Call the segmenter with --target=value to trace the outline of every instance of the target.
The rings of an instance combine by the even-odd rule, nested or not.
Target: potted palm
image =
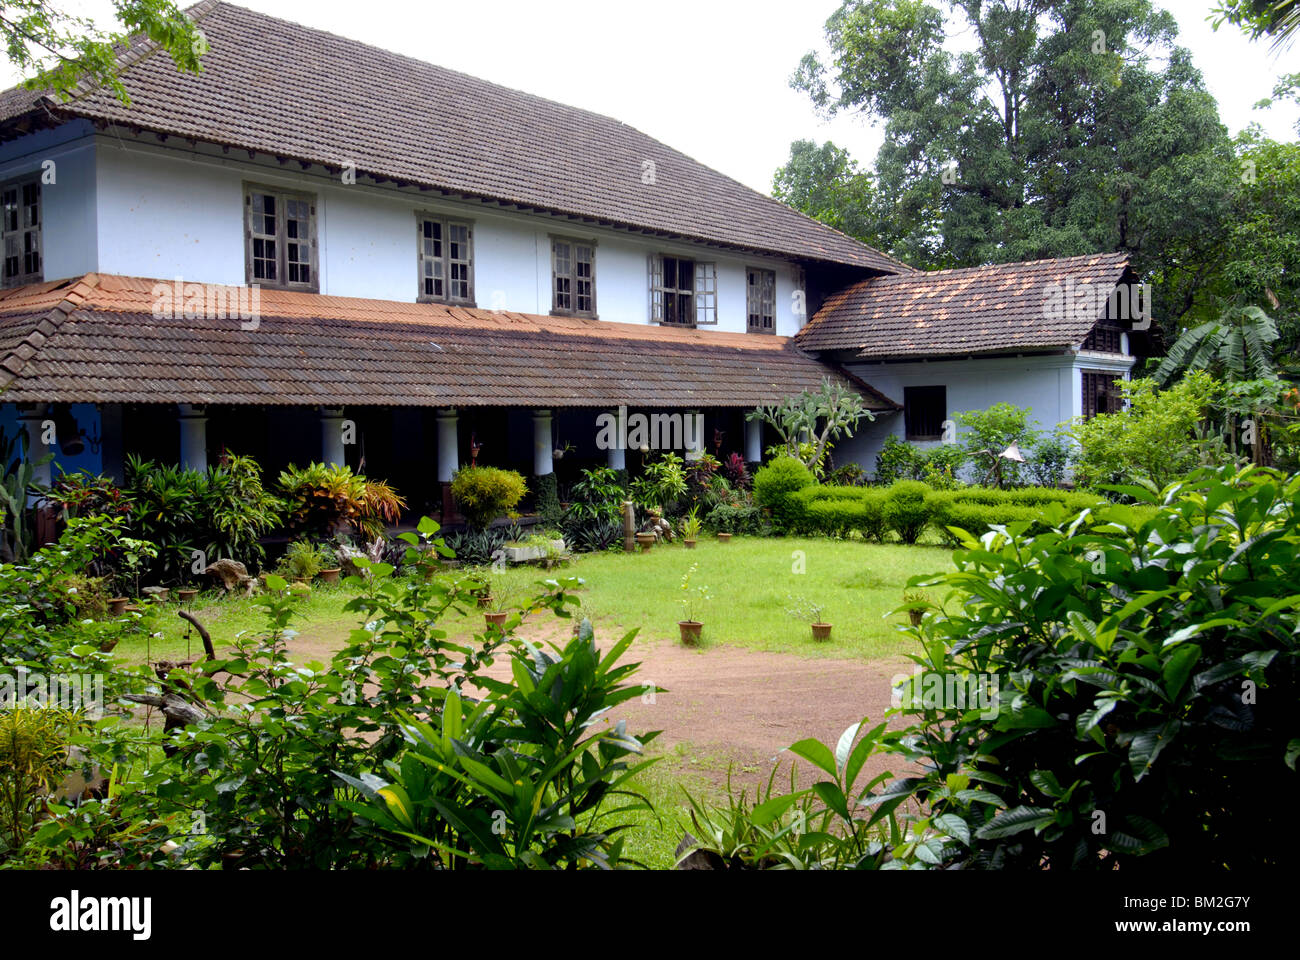
[[[682,607],[683,619],[678,621],[681,642],[688,646],[696,646],[700,642],[703,624],[698,618],[704,604],[711,600],[707,586],[699,585],[692,587],[691,580],[699,565],[693,564],[681,579],[682,596],[679,601]]]
[[[306,540],[297,540],[290,544],[280,565],[280,573],[298,583],[308,583],[321,571],[322,565],[321,553],[316,546]]]
[[[698,516],[698,508],[692,508],[682,522],[683,545],[688,549],[694,549],[701,529],[701,522]]]
[[[833,625],[825,621],[824,608],[821,604],[798,597],[792,596],[788,598],[792,605],[785,611],[794,618],[810,623],[813,638],[818,641],[824,641],[830,638]]]

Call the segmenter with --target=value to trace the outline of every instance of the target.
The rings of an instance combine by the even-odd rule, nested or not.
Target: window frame
[[[320,293],[319,250],[318,237],[319,201],[316,194],[293,189],[246,181],[243,186],[246,283],[268,289],[316,293]],[[276,261],[277,279],[273,281],[254,277],[254,241],[252,197],[255,193],[275,196],[278,205],[276,214],[277,240]],[[288,269],[287,204],[289,200],[305,202],[309,205],[309,229],[310,259],[307,265],[312,274],[309,283],[288,281]],[[259,232],[257,236],[267,236]]]
[[[597,288],[597,241],[592,238],[580,238],[567,235],[550,234],[551,285],[552,301],[550,315],[594,319],[598,319]],[[579,280],[576,271],[578,261],[575,248],[570,251],[570,269],[566,275],[571,285],[569,292],[571,307],[565,308],[559,307],[559,293],[557,284],[560,277],[556,270],[557,260],[556,244],[568,244],[572,249],[580,246],[590,248],[591,288],[590,292],[591,306],[589,311],[580,310],[576,308],[578,294],[574,287]]]
[[[776,335],[777,317],[777,279],[775,269],[763,267],[746,266],[746,332],[762,335]],[[754,312],[751,296],[754,291],[754,285],[750,282],[753,274],[768,274],[771,278],[771,329],[764,329],[761,325],[756,327],[751,323]],[[760,321],[766,316],[760,312]]]
[[[648,257],[650,307],[650,322],[669,327],[691,329],[717,325],[718,286],[716,261],[704,260],[691,256],[674,253],[650,253]],[[680,284],[680,268],[677,275],[677,285],[670,288],[665,285],[665,259],[690,263],[692,277],[689,289]],[[691,297],[690,321],[671,321],[667,319],[666,301],[670,294],[676,297],[687,295]]]
[[[1101,413],[1114,413],[1123,408],[1122,394],[1114,385],[1125,378],[1123,373],[1096,369],[1081,368],[1081,411],[1084,421],[1089,420]],[[1107,405],[1108,409],[1104,411],[1096,410],[1096,399],[1103,396],[1113,398],[1116,403]],[[1089,399],[1093,401],[1090,408]]]
[[[476,307],[474,248],[474,222],[426,210],[415,211],[417,235],[417,303],[436,303],[472,307]],[[436,258],[426,257],[424,250],[424,225],[427,221],[440,224],[444,232],[442,241],[444,252],[438,259],[443,265],[444,296],[424,293],[425,267],[426,260]],[[466,281],[467,296],[463,298],[450,296],[452,264],[465,263],[468,275]],[[465,227],[467,257],[464,261],[451,258],[451,245],[450,232],[452,227]]]
[[[17,192],[17,208],[18,224],[13,230],[9,229],[7,219],[3,217],[3,209],[0,205],[0,288],[7,289],[44,281],[44,197],[40,174],[36,173],[0,182],[0,199],[4,192],[12,188]],[[20,267],[25,267],[25,258],[33,253],[37,256],[38,268],[34,273],[23,270],[11,276],[5,268],[7,258],[7,242],[10,237],[18,237]],[[26,224],[27,204],[24,197],[24,190],[28,187],[36,187],[36,224]],[[35,251],[26,250],[26,238],[30,235],[35,235]]]
[[[903,393],[904,439],[909,442],[922,442],[941,441],[943,437],[942,423],[948,419],[948,411],[947,384],[932,384],[930,385],[920,385],[904,386]],[[939,431],[934,434],[921,434],[912,432],[915,417],[913,412],[918,400],[909,400],[909,392],[914,394],[919,391],[942,391],[942,411],[939,416]]]

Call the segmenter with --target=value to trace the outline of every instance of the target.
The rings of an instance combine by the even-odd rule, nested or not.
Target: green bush
[[[851,531],[858,531],[866,540],[881,541],[885,531],[883,512],[885,491],[875,488],[818,485],[800,490],[791,495],[789,505],[792,516],[792,529],[800,534],[815,535],[844,536]]]
[[[882,507],[883,520],[887,529],[897,533],[904,544],[915,544],[930,523],[930,509],[926,499],[933,493],[930,487],[918,481],[899,480],[887,488]]]
[[[797,521],[798,511],[790,502],[790,495],[796,491],[813,485],[815,481],[811,470],[802,462],[792,457],[785,456],[774,459],[756,472],[754,479],[754,502],[756,506],[769,510],[778,529],[783,531],[789,528]]]
[[[522,475],[517,472],[488,466],[477,466],[460,469],[453,478],[450,490],[459,508],[473,527],[485,528],[498,518],[511,512],[527,492],[527,485]]]
[[[703,526],[706,530],[743,535],[759,535],[764,532],[764,524],[761,512],[756,506],[737,506],[721,504],[713,508],[703,519]]]
[[[1026,869],[1240,871],[1292,863],[1300,852],[1300,827],[1287,805],[1259,804],[1261,794],[1291,795],[1300,784],[1296,769],[1300,730],[1294,704],[1300,699],[1300,477],[1260,470],[1195,475],[1154,495],[1130,491],[1150,503],[1145,513],[1105,503],[1080,527],[1063,508],[1048,506],[1045,530],[1035,535],[1022,523],[983,546],[970,539],[953,557],[958,570],[935,579],[915,578],[908,586],[951,586],[965,596],[926,617],[917,630],[926,652],[913,657],[926,673],[998,678],[991,718],[956,703],[904,703],[913,723],[898,742],[926,773],[893,785],[888,803],[912,801],[964,843],[952,843],[941,857],[979,866]]]

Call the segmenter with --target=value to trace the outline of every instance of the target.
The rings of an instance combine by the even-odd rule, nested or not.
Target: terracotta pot
[[[319,575],[322,582],[330,584],[338,583],[340,578],[341,568],[322,569]]]
[[[504,624],[509,617],[509,612],[497,612],[495,613],[488,613],[484,615],[486,624],[489,629],[494,628],[501,632],[504,628]]]
[[[200,591],[195,588],[178,589],[178,600],[182,603],[187,603],[193,601]]]
[[[678,621],[681,640],[683,644],[690,646],[698,645],[700,640],[703,626],[702,622],[694,621]]]
[[[137,604],[129,604],[124,608],[124,612],[129,613],[137,613],[142,612],[142,607]]]
[[[730,541],[732,537],[732,533],[721,532],[717,534],[717,539],[721,542],[725,543]]]
[[[158,602],[166,602],[169,598],[170,592],[170,588],[163,587],[159,587],[149,591],[146,595],[154,597]]]
[[[683,542],[684,546],[688,549],[695,549],[697,541],[694,539],[684,539]]]
[[[105,638],[101,643],[99,648],[101,652],[110,652],[115,648],[118,643],[120,638]]]
[[[812,623],[811,627],[814,639],[818,641],[824,641],[829,639],[832,631],[832,624],[826,623]]]
[[[656,536],[652,533],[638,533],[636,536],[637,543],[640,545],[642,553],[649,552],[656,541]]]
[[[112,616],[121,616],[126,612],[129,601],[129,598],[123,597],[118,597],[109,599],[109,608]]]
[[[924,610],[909,610],[908,612],[911,624],[914,626],[919,626],[922,622],[924,615]]]
[[[488,608],[494,600],[490,595],[481,595],[477,597],[477,604],[478,608],[483,609]]]

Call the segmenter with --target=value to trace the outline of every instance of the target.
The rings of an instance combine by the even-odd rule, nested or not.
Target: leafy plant
[[[797,517],[790,503],[790,497],[794,492],[814,484],[815,480],[812,471],[801,461],[792,457],[781,457],[771,461],[754,474],[754,502],[757,507],[769,510],[778,528],[783,530],[791,526]]]
[[[502,515],[509,515],[527,492],[527,486],[523,477],[517,472],[492,467],[479,466],[463,468],[452,479],[451,492],[459,508],[473,527],[483,530]]]
[[[888,489],[881,509],[883,521],[887,528],[895,532],[904,544],[915,544],[929,524],[931,519],[931,509],[926,500],[931,491],[925,484],[916,481],[902,480],[894,483]]]
[[[701,530],[702,523],[698,513],[698,508],[693,508],[681,522],[681,532],[683,539],[689,540],[693,540],[697,539]]]
[[[685,463],[682,458],[669,451],[665,451],[658,460],[653,460],[646,464],[644,474],[630,483],[630,498],[645,511],[657,509],[669,511],[678,500],[687,493]]]
[[[788,595],[787,599],[790,605],[786,609],[786,613],[794,619],[803,622],[818,624],[826,623],[824,616],[825,610],[824,606],[814,600],[808,600],[802,596]]]
[[[1000,480],[999,486],[1013,487],[1022,484],[1022,464],[1012,460],[1001,458],[1000,454],[1013,444],[1024,453],[1037,442],[1040,432],[1031,426],[1031,410],[1000,401],[985,410],[975,410],[957,413],[954,420],[968,429],[962,437],[967,455],[979,467],[985,471],[981,483],[986,486],[995,478]]]
[[[278,484],[284,498],[286,518],[290,531],[324,540],[353,528],[369,541],[382,536],[386,525],[397,522],[407,503],[386,483],[355,474],[346,466],[312,463],[302,468],[291,465],[279,475]]]
[[[819,472],[835,441],[842,437],[852,437],[854,428],[862,420],[874,421],[874,415],[864,404],[860,395],[843,384],[824,379],[818,390],[806,389],[797,395],[784,398],[780,403],[761,406],[747,415],[747,420],[766,422],[778,433],[786,456],[797,459],[813,472]]]
[[[692,585],[692,580],[698,568],[698,563],[694,563],[683,575],[680,582],[680,586],[682,593],[679,602],[682,607],[682,621],[687,622],[699,622],[698,615],[702,613],[704,606],[713,599],[709,592],[709,588],[704,585]]]

